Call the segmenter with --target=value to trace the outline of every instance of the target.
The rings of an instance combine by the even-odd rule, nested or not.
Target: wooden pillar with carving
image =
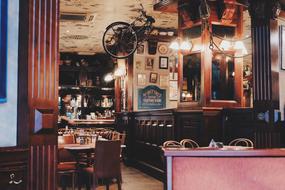
[[[279,62],[278,55],[278,44],[279,46],[278,38],[278,24],[276,18],[278,15],[278,2],[274,0],[270,1],[264,0],[251,0],[249,9],[251,17],[252,29],[253,62],[253,79],[254,83],[253,88],[253,97],[256,123],[259,125],[274,126],[274,110],[279,109],[279,77],[278,66]]]

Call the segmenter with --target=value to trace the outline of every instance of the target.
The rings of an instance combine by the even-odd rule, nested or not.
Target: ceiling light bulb
[[[192,46],[191,42],[187,41],[183,41],[180,46],[180,49],[186,51],[190,51],[192,47]]]
[[[114,78],[112,74],[113,73],[108,73],[104,78],[105,82],[109,82],[113,80]]]
[[[173,41],[173,43],[172,41],[169,47],[171,49],[175,50],[179,50],[180,46],[179,48],[179,43],[177,41]]]
[[[226,40],[222,40],[221,45],[220,43],[220,48],[226,51],[230,49],[231,47],[231,43],[230,42]]]

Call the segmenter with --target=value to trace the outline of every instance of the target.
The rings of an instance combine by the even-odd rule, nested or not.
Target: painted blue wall
[[[18,32],[19,4],[19,0],[8,0],[8,46],[7,69],[7,102],[0,105],[0,147],[12,146],[16,146],[17,142],[17,103],[18,67]],[[27,110],[22,110],[25,111]]]

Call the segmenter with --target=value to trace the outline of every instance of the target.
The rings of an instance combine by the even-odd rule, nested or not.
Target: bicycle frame
[[[148,17],[142,9],[141,11],[141,15],[134,20],[130,25],[129,28],[132,28],[135,32],[138,38],[138,44],[139,44],[145,40],[151,31],[153,27],[152,28],[152,23],[148,21]],[[136,25],[137,22],[143,22],[143,25],[139,26]],[[144,38],[141,38],[142,37]]]

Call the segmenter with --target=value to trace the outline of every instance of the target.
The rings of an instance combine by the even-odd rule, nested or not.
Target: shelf
[[[153,7],[154,11],[157,11],[171,13],[177,13],[178,11],[178,0],[161,0],[161,1],[155,4],[154,5]]]
[[[105,91],[112,91],[115,89],[111,87],[107,87],[93,86],[85,86],[69,85],[61,85],[57,88],[60,89],[72,89],[76,90],[85,89],[97,89]]]

